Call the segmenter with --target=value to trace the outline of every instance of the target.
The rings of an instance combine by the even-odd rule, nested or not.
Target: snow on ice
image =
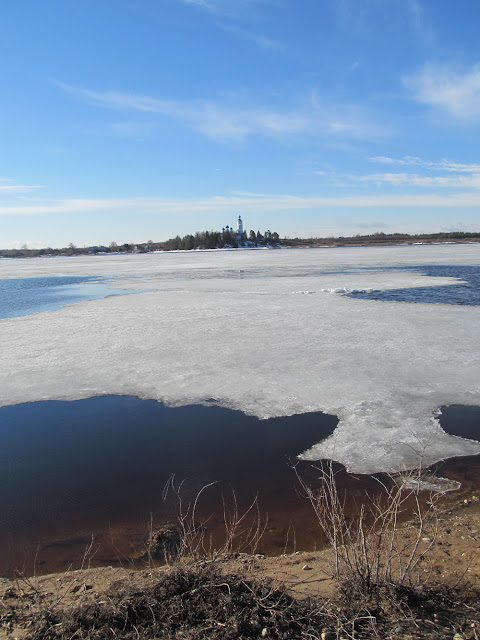
[[[60,310],[0,321],[2,356],[0,383],[2,405],[51,399],[75,399],[104,394],[129,394],[177,405],[215,399],[219,404],[265,418],[319,410],[339,416],[340,422],[334,434],[302,455],[304,459],[334,458],[355,473],[400,470],[452,456],[480,453],[480,444],[443,433],[434,415],[439,406],[450,404],[480,405],[480,307],[369,301],[346,297],[342,292],[447,284],[455,279],[427,277],[410,271],[381,270],[393,266],[429,264],[480,264],[480,244],[396,247],[189,252],[139,255],[113,255],[0,261],[0,277],[30,277],[59,274],[112,276],[114,286],[144,292],[79,303]]]

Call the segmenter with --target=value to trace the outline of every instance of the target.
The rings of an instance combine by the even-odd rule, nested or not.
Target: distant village
[[[240,214],[235,228],[227,224],[221,231],[204,231],[171,238],[165,241],[156,242],[149,240],[143,243],[129,243],[117,244],[114,240],[107,246],[101,245],[78,247],[72,243],[62,248],[47,247],[39,249],[29,248],[25,243],[20,249],[0,249],[0,258],[40,257],[129,253],[143,253],[178,250],[196,250],[250,248],[312,247],[419,244],[444,243],[480,243],[480,232],[462,232],[458,231],[411,235],[406,233],[390,233],[378,232],[368,235],[342,236],[338,237],[280,238],[279,233],[267,230],[263,232],[251,230],[247,233]]]
[[[25,244],[19,249],[0,249],[0,257],[34,257],[86,255],[121,253],[146,253],[158,251],[185,250],[195,250],[266,247],[278,247],[285,243],[285,239],[281,241],[278,233],[267,230],[263,232],[251,230],[247,233],[244,229],[242,219],[239,214],[236,229],[232,226],[227,225],[220,231],[207,231],[197,232],[193,235],[189,234],[182,237],[178,236],[164,241],[156,242],[149,240],[144,243],[128,243],[118,244],[113,241],[107,246],[103,245],[83,247],[79,247],[71,242],[67,247],[59,248],[48,247],[40,249],[32,249]]]

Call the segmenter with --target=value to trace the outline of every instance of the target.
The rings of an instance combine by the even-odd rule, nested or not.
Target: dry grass
[[[460,633],[462,638],[476,639],[480,623],[477,592],[464,589],[428,586],[379,588],[371,598],[347,600],[343,598],[294,597],[284,585],[265,577],[253,577],[247,572],[226,570],[220,562],[181,565],[154,572],[145,580],[130,577],[114,582],[103,592],[95,593],[78,590],[76,599],[67,602],[24,584],[6,593],[1,603],[0,620],[5,631],[19,625],[25,630],[23,637],[32,640],[104,640],[114,638],[125,640],[141,639],[190,640],[210,639],[221,640],[244,640],[263,637],[282,640],[341,638],[348,640],[374,638],[452,638],[455,633]],[[19,637],[15,634],[3,637]]]
[[[129,571],[124,579],[115,581],[106,588],[95,592],[84,583],[70,589],[70,596],[43,588],[36,579],[18,578],[0,600],[0,623],[6,638],[19,637],[13,629],[23,628],[21,637],[36,640],[173,639],[177,640],[269,638],[283,640],[346,640],[410,638],[421,639],[451,638],[477,640],[480,636],[479,592],[464,581],[452,580],[447,584],[441,576],[434,581],[426,566],[436,540],[439,515],[437,494],[421,495],[415,482],[385,483],[376,497],[365,496],[355,518],[347,517],[331,465],[319,468],[319,481],[313,488],[300,480],[304,492],[314,508],[322,535],[329,540],[330,575],[336,588],[330,596],[300,596],[279,581],[251,571],[251,564],[231,561],[236,556],[253,558],[263,528],[255,502],[245,514],[239,514],[235,500],[233,509],[224,508],[227,535],[225,546],[219,550],[212,549],[203,523],[199,522],[196,514],[198,498],[190,504],[182,503],[181,488],[172,481],[169,487],[179,502],[179,520],[175,527],[151,533],[147,558],[151,561],[149,570],[141,572]],[[408,525],[409,536],[402,535],[401,520],[407,506],[414,519]],[[235,547],[250,549],[250,554],[234,552]],[[165,566],[155,568],[160,559]]]
[[[320,530],[332,550],[332,574],[340,589],[352,597],[352,589],[368,594],[378,586],[395,584],[400,586],[417,584],[421,577],[418,568],[435,543],[438,529],[438,503],[443,494],[439,491],[420,491],[426,484],[420,471],[389,477],[386,482],[379,481],[379,491],[373,495],[365,493],[357,507],[355,517],[349,517],[346,513],[347,495],[340,493],[337,487],[336,475],[330,462],[326,462],[317,468],[318,480],[315,487],[310,486],[297,474],[298,480],[316,515]],[[406,512],[413,519],[415,536],[407,541],[399,535],[401,520]]]
[[[150,583],[137,584],[129,580],[114,583],[98,600],[86,599],[70,607],[58,606],[38,601],[38,594],[30,594],[30,602],[26,601],[16,613],[31,625],[28,637],[37,640],[87,638],[91,640],[145,638],[175,639],[180,638],[202,639],[207,638],[255,638],[262,637],[287,638],[301,637],[302,630],[315,629],[322,620],[321,612],[306,601],[298,601],[270,579],[252,579],[239,573],[224,573],[216,563],[203,563],[190,566],[178,565],[158,574]]]
[[[164,502],[173,502],[176,513],[176,521],[154,529],[152,522],[145,550],[139,559],[145,561],[152,567],[162,564],[174,565],[187,558],[191,561],[214,560],[240,551],[254,556],[267,525],[267,519],[262,518],[256,497],[250,504],[243,512],[239,508],[236,495],[233,490],[228,501],[222,493],[222,502],[224,535],[221,543],[216,547],[208,532],[209,517],[203,519],[198,513],[199,503],[203,494],[216,483],[207,484],[200,489],[191,501],[185,500],[183,494],[183,482],[176,482],[175,476],[171,476],[164,488],[162,496]]]

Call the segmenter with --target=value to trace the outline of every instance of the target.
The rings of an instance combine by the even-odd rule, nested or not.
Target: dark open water
[[[320,543],[318,529],[310,505],[298,497],[299,488],[292,466],[296,455],[332,433],[337,423],[336,417],[318,413],[264,420],[219,407],[198,405],[170,408],[154,401],[122,396],[105,396],[70,402],[48,401],[0,408],[0,574],[5,575],[20,567],[28,572],[60,570],[79,566],[94,535],[94,564],[110,564],[142,552],[152,520],[153,527],[178,521],[179,505],[171,492],[165,502],[162,495],[169,478],[174,474],[176,483],[184,482],[180,493],[185,506],[192,503],[201,487],[213,482],[217,483],[203,492],[198,505],[197,520],[204,522],[215,546],[220,546],[224,536],[223,501],[232,509],[234,491],[240,512],[246,511],[257,495],[259,511],[267,525],[259,550],[271,554],[296,549],[311,549]],[[480,407],[447,407],[442,410],[441,423],[446,432],[480,440]],[[480,486],[480,457],[451,460],[436,466],[441,475],[459,480],[467,487]],[[339,479],[351,498],[358,500],[365,491],[372,493],[380,487],[373,477],[352,475],[340,470]],[[302,476],[315,483],[318,474],[310,462],[297,465]]]
[[[268,546],[270,551],[283,552],[287,530],[296,508],[295,475],[290,465],[301,452],[332,433],[338,421],[335,417],[317,413],[265,420],[214,406],[189,406],[170,408],[154,401],[122,396],[106,396],[71,402],[49,401],[0,408],[0,532],[2,573],[31,560],[38,550],[37,565],[49,570],[80,561],[93,531],[100,546],[97,559],[100,563],[116,561],[116,553],[108,542],[110,526],[116,547],[128,554],[145,540],[151,515],[158,524],[177,521],[177,500],[162,501],[162,493],[169,478],[174,474],[177,482],[185,481],[180,494],[186,505],[193,501],[198,491],[207,483],[219,483],[202,494],[198,513],[204,517],[215,514],[208,527],[213,534],[223,527],[222,495],[230,504],[233,490],[241,510],[247,509],[257,494],[260,509],[269,520]],[[296,533],[305,544],[304,534]]]
[[[424,265],[422,266],[394,267],[389,270],[412,271],[426,276],[455,278],[459,280],[458,284],[439,286],[431,286],[408,288],[381,291],[350,293],[349,297],[382,301],[439,304],[462,305],[476,306],[480,305],[480,266],[472,265]]]
[[[270,553],[312,548],[319,543],[318,530],[310,505],[300,499],[291,463],[296,455],[331,434],[337,422],[336,417],[317,413],[264,421],[218,407],[189,406],[172,409],[154,401],[120,396],[108,396],[72,402],[40,402],[0,408],[0,576],[19,569],[31,574],[80,566],[93,537],[91,564],[99,565],[117,562],[142,551],[150,527],[177,521],[179,501],[161,498],[166,483],[173,473],[177,483],[185,481],[180,492],[185,505],[191,502],[206,483],[217,483],[202,493],[197,512],[216,546],[224,536],[223,499],[231,509],[234,491],[240,511],[246,510],[257,494],[260,513],[268,523],[258,551]],[[94,278],[55,277],[0,281],[0,317],[13,317],[54,309],[79,301],[121,293]],[[360,297],[409,302],[438,302],[448,304],[479,304],[479,267],[410,267],[427,275],[449,275],[467,280],[466,284],[354,295]],[[440,424],[450,434],[480,440],[480,407],[443,407]],[[461,481],[465,491],[480,487],[480,456],[448,460],[435,466],[437,474]],[[337,478],[353,500],[379,488],[374,477],[352,475],[340,470]],[[303,476],[314,482],[318,474],[310,463],[301,462],[298,466]]]

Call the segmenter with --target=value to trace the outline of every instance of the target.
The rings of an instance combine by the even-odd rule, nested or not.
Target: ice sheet
[[[340,416],[340,423],[333,436],[304,454],[305,459],[334,458],[353,472],[394,471],[432,463],[445,457],[480,453],[480,444],[444,434],[433,416],[439,406],[449,404],[480,404],[480,308],[356,300],[331,291],[370,289],[445,284],[446,278],[431,278],[410,272],[382,271],[382,267],[427,264],[480,264],[480,244],[394,247],[193,252],[140,255],[10,260],[0,260],[0,277],[28,277],[57,274],[114,275],[120,288],[146,288],[148,292],[79,303],[58,311],[0,321],[2,364],[0,371],[1,405],[48,399],[74,399],[103,394],[132,394],[176,405],[215,399],[219,404],[262,417],[287,415],[320,410]],[[375,268],[372,272],[356,271],[359,267]]]

